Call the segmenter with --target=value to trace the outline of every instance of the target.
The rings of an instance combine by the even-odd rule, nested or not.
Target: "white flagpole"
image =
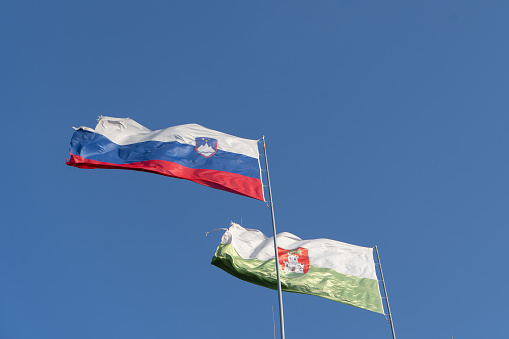
[[[272,220],[275,255],[276,266],[277,282],[278,289],[279,309],[280,321],[281,339],[285,339],[284,328],[283,303],[282,302],[282,294],[279,265],[279,259],[277,243],[276,236],[276,232],[274,212],[272,197],[271,190],[270,179],[268,166],[267,155],[264,136],[262,136],[264,153],[265,159],[267,178],[268,183],[269,199],[271,211]]]
[[[388,296],[387,295],[385,283],[384,279],[381,265],[378,251],[377,247],[375,244],[375,248],[381,276],[384,292],[387,308],[388,311],[389,321],[391,327],[393,339],[396,339],[393,322],[389,304]]]

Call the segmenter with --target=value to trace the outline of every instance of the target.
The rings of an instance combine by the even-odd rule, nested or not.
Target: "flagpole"
[[[284,328],[283,303],[282,302],[282,292],[280,276],[279,263],[278,246],[277,248],[276,232],[274,212],[272,197],[268,164],[267,155],[264,136],[262,136],[265,159],[267,178],[268,184],[269,198],[271,211],[273,232],[276,268],[277,282],[278,291],[279,307],[280,323],[281,339],[285,339]]]
[[[384,292],[387,308],[388,312],[389,320],[392,332],[392,335],[393,339],[396,339],[394,327],[391,313],[389,303],[388,297],[387,293],[384,279],[382,269],[378,251],[377,247],[375,244],[376,255],[377,253],[377,258],[379,266],[380,273],[381,275]]]

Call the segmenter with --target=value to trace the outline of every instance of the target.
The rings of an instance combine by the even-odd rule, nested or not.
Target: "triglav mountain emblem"
[[[308,250],[304,248],[300,247],[296,249],[292,250],[286,250],[278,247],[279,264],[285,276],[289,278],[297,278],[307,273],[309,269],[309,263]]]
[[[199,137],[201,138],[195,138],[196,149],[197,153],[198,153],[203,156],[208,158],[215,154],[217,151],[218,139]]]

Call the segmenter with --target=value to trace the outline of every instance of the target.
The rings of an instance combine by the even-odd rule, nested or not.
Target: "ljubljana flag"
[[[314,295],[349,305],[379,313],[384,314],[373,257],[373,249],[349,244],[329,239],[321,239],[303,240],[290,233],[284,232],[277,235],[281,285],[284,291]],[[224,234],[212,260],[212,264],[240,279],[269,288],[277,289],[277,281],[275,257],[273,238],[268,238],[258,230],[244,228],[233,222],[230,227]]]
[[[210,187],[246,196],[264,201],[264,197],[257,141],[237,137],[203,127],[197,124],[187,124],[153,131],[128,118],[100,117],[95,129],[84,127],[76,128],[71,140],[70,153],[72,158],[65,164],[81,168],[99,168],[124,169],[144,171],[192,181]]]

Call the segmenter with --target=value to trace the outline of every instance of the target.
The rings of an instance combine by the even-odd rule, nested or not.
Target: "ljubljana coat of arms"
[[[300,247],[296,249],[292,250],[286,250],[278,247],[279,264],[282,270],[286,277],[293,278],[297,278],[307,273],[309,269],[309,263],[308,250],[304,248]]]

